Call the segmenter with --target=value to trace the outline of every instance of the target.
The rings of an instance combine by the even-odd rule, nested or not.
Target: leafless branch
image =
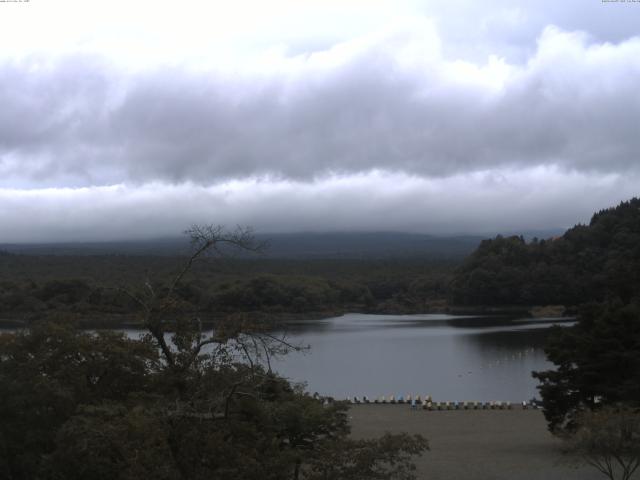
[[[294,345],[286,341],[284,337],[277,337],[266,332],[260,332],[257,336],[262,336],[266,337],[295,351],[300,351],[307,347],[305,347]]]
[[[260,341],[264,350],[268,368],[268,372],[271,373],[272,373],[272,368],[270,358],[270,354],[265,343],[262,338],[259,338]]]

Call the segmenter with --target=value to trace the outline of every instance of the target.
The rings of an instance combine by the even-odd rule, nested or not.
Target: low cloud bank
[[[81,188],[21,190],[0,188],[0,222],[3,226],[0,242],[103,241],[122,239],[138,239],[177,235],[193,223],[240,224],[253,226],[260,233],[298,231],[353,231],[376,230],[420,232],[436,234],[467,233],[489,234],[556,227],[569,227],[579,222],[587,222],[594,211],[615,204],[636,194],[640,176],[596,175],[564,172],[554,168],[537,167],[529,170],[488,171],[452,176],[436,180],[381,171],[341,177],[328,177],[311,183],[286,180],[253,179],[227,182],[211,186],[155,183],[141,186],[122,185]]]

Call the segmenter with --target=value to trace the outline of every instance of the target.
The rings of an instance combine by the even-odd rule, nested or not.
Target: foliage
[[[615,207],[594,214],[588,226],[578,225],[570,229],[562,237],[545,240],[534,239],[528,243],[521,237],[505,237],[499,236],[492,240],[485,240],[457,271],[451,286],[450,297],[453,303],[467,305],[548,305],[552,304],[577,305],[589,301],[602,301],[615,298],[628,303],[638,296],[640,289],[640,198],[634,198]]]
[[[545,416],[552,431],[573,430],[578,424],[577,419],[585,410],[592,409],[599,405],[617,404],[621,402],[640,406],[640,307],[635,304],[625,305],[619,303],[611,305],[591,304],[583,307],[579,322],[572,328],[556,327],[545,349],[548,359],[556,365],[555,370],[533,373],[541,382],[539,389],[543,399]]]
[[[200,258],[183,278],[172,294],[180,300],[181,313],[198,316],[206,321],[221,314],[243,312],[261,312],[276,315],[297,313],[329,315],[346,311],[415,313],[427,311],[434,305],[445,300],[454,263],[421,259],[351,260],[268,259],[257,256],[250,258]],[[157,290],[173,281],[176,265],[181,265],[183,259],[176,257],[126,256],[52,256],[10,255],[0,258],[0,319],[22,320],[27,323],[44,315],[61,314],[80,321],[83,326],[104,327],[130,324],[137,304],[118,288],[124,286],[133,291],[138,285],[140,278],[154,272],[149,282]]]
[[[132,479],[152,477],[162,479],[316,479],[413,478],[411,458],[428,448],[423,438],[391,434],[376,440],[350,440],[345,403],[326,404],[271,372],[269,356],[297,347],[271,334],[267,327],[238,314],[216,323],[212,330],[205,331],[199,318],[184,314],[183,298],[178,293],[184,279],[201,256],[224,245],[253,251],[258,247],[247,230],[228,232],[216,227],[189,230],[193,243],[193,252],[170,282],[160,286],[147,278],[141,288],[121,288],[120,293],[138,307],[140,321],[149,333],[136,340],[114,332],[87,332],[76,329],[67,318],[37,323],[27,330],[0,336],[0,475],[13,480],[34,479]]]
[[[584,412],[579,419],[580,428],[569,439],[570,445],[573,451],[578,453],[591,465],[611,480],[618,478],[622,480],[629,480],[640,465],[640,412],[636,409],[630,409],[622,407],[609,407],[598,410]]]
[[[129,340],[121,334],[112,332],[84,333],[65,323],[38,323],[29,330],[0,336],[0,384],[3,393],[0,397],[0,444],[4,445],[4,463],[12,474],[9,478],[37,478],[42,457],[56,448],[55,434],[80,406],[110,401],[126,403],[132,392],[144,392],[150,386],[152,375],[158,371],[158,353],[149,342]]]

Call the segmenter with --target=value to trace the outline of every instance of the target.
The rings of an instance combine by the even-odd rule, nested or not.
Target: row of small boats
[[[365,396],[360,397],[356,396],[352,397],[347,397],[347,402],[354,404],[409,404],[413,408],[419,408],[427,410],[500,410],[511,409],[519,407],[523,409],[539,408],[538,402],[534,401],[523,401],[520,403],[515,403],[503,401],[489,401],[485,402],[471,401],[454,402],[449,401],[434,402],[429,394],[423,397],[419,395],[414,396],[410,395],[397,397],[393,395],[389,395],[388,397],[382,396],[372,399]]]

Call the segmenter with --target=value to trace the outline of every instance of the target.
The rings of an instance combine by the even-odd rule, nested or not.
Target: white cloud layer
[[[221,223],[230,226],[238,224],[251,225],[259,232],[316,231],[405,231],[437,234],[515,232],[534,229],[561,228],[588,221],[593,211],[628,198],[636,192],[640,175],[626,176],[611,174],[604,176],[563,172],[554,168],[536,167],[528,170],[486,171],[435,179],[378,171],[342,177],[330,177],[312,183],[286,180],[245,179],[209,186],[202,186],[189,183],[176,185],[153,183],[140,186],[120,185],[99,187],[38,189],[34,190],[0,189],[0,224],[12,227],[3,231],[2,242],[27,242],[88,240],[95,241],[174,236],[194,223]]]

